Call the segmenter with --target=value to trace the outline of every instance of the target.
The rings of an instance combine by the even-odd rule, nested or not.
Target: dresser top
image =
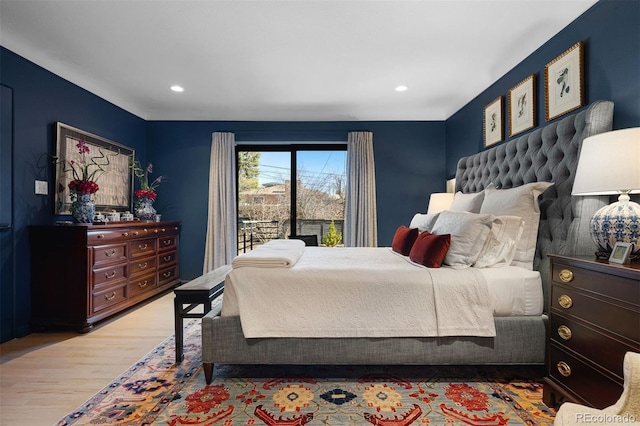
[[[588,267],[591,269],[596,269],[600,270],[605,269],[614,268],[621,271],[625,271],[634,275],[638,274],[638,279],[640,279],[640,261],[633,261],[629,264],[621,264],[611,263],[604,259],[599,259],[594,256],[569,256],[550,254],[549,258],[583,267]]]

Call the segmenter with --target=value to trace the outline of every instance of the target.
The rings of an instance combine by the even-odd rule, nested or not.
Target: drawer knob
[[[565,294],[563,294],[558,298],[558,302],[562,308],[568,309],[572,307],[573,303],[571,297]]]
[[[104,234],[100,234],[98,235],[97,236],[98,239],[102,239],[106,236]]]
[[[114,256],[116,254],[116,250],[114,249],[110,251],[105,251],[105,256],[108,257]]]
[[[570,340],[572,336],[572,332],[570,328],[569,327],[565,325],[561,325],[557,330],[560,337],[565,340]]]
[[[138,231],[134,231],[133,234],[134,236],[138,236],[139,234],[139,232]]]
[[[170,255],[166,256],[165,257],[164,255],[163,260],[166,262],[170,261],[172,258],[172,256]]]
[[[559,361],[557,365],[557,369],[559,373],[565,377],[569,377],[571,374],[571,369],[569,365],[563,361]]]
[[[123,235],[121,236],[125,237],[129,236],[129,233],[127,232],[125,232],[121,234]]]
[[[139,269],[145,269],[147,267],[148,263],[149,262],[144,262],[146,263],[142,263],[138,264]]]
[[[139,288],[143,288],[147,286],[148,280],[145,280],[145,281],[138,283]]]
[[[165,240],[164,239],[163,244],[166,246],[170,245],[172,242],[172,240]]]
[[[141,250],[146,250],[148,246],[147,244],[141,245],[143,244],[139,244],[138,248]]]
[[[567,269],[564,269],[560,271],[559,276],[560,280],[565,283],[569,283],[569,282],[573,281],[574,276],[572,271]]]
[[[115,277],[116,275],[116,271],[112,271],[111,273],[106,273],[105,271],[105,278],[110,279]]]
[[[170,272],[165,272],[163,275],[164,278],[167,278],[172,276],[172,273]]]
[[[108,300],[112,300],[116,297],[116,293],[115,291],[110,295],[105,295],[105,299]]]

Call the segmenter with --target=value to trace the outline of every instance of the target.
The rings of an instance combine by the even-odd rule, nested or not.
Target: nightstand
[[[592,257],[570,257],[551,255],[551,287],[549,295],[547,342],[547,376],[545,380],[543,400],[547,406],[556,407],[566,400],[602,409],[616,402],[622,393],[623,379],[623,358],[627,351],[640,352],[640,263],[625,265],[612,264]]]

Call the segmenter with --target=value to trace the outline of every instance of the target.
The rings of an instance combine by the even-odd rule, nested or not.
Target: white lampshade
[[[634,193],[640,193],[640,127],[613,131],[592,136],[587,138],[583,141],[572,192],[573,195],[606,195],[619,194],[623,191]]]
[[[430,195],[429,206],[428,204],[427,214],[432,214],[441,212],[449,209],[453,201],[454,193],[433,193]]]
[[[640,128],[630,128],[600,134],[586,138],[583,142],[572,192],[573,195],[606,195],[621,194],[618,201],[602,208],[595,213],[590,222],[591,236],[602,252],[611,252],[616,242],[624,242],[632,244],[632,253],[640,253],[640,204],[630,201],[629,194],[640,192]]]

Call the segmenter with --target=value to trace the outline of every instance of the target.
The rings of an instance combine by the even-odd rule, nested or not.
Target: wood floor
[[[164,340],[174,334],[173,301],[173,291],[156,298],[152,301],[98,326],[89,334],[79,334],[72,332],[35,333],[22,338],[0,344],[0,426],[26,425],[31,426],[52,425],[82,404]]]

